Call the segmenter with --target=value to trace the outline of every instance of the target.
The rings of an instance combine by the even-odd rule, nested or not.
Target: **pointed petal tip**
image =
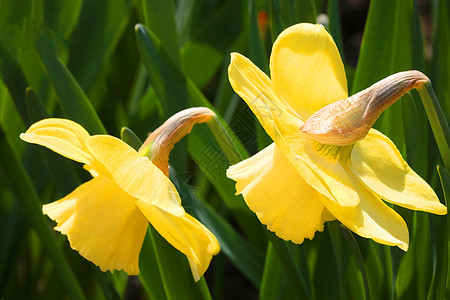
[[[409,248],[409,247],[408,243],[403,243],[398,245],[397,244],[398,248],[399,248],[405,252],[407,252]]]
[[[439,203],[432,212],[433,213],[439,215],[446,215],[448,212],[447,207],[441,203]]]

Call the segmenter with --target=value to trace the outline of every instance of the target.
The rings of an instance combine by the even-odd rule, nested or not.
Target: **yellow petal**
[[[241,55],[234,53],[231,56],[231,62],[229,68],[229,79],[233,88],[245,101],[258,118],[265,130],[281,149],[283,153],[294,166],[305,181],[326,197],[337,200],[341,205],[350,206],[357,205],[359,198],[346,177],[346,172],[337,161],[326,156],[326,152],[318,152],[318,144],[298,129],[304,123],[297,117],[291,114],[273,93],[271,83],[265,74],[261,71],[249,60]]]
[[[276,95],[292,108],[303,121],[319,109],[335,101],[347,98],[347,84],[344,67],[337,48],[332,38],[322,25],[316,25],[303,23],[289,27],[279,35],[273,46],[270,62],[271,77]]]
[[[408,166],[395,146],[386,136],[375,130],[371,130],[366,138],[355,144],[354,148],[352,152],[350,168],[372,191],[381,196],[385,200],[403,207],[415,210],[419,210],[442,215],[447,213],[447,208],[441,204],[433,189]]]
[[[248,159],[230,167],[227,171],[227,176],[236,181],[236,188],[238,193],[242,194],[249,208],[258,215],[259,220],[278,236],[285,240],[290,240],[296,243],[301,244],[305,238],[312,239],[317,231],[322,231],[325,220],[324,213],[325,207],[319,193],[305,182],[275,144],[272,144]]]
[[[236,93],[243,99],[256,115],[267,132],[271,137],[274,135],[273,128],[272,114],[283,115],[287,108],[282,102],[277,99],[272,90],[272,83],[265,73],[264,73],[247,58],[237,53],[231,53],[231,61],[228,69],[229,79],[231,85]]]
[[[354,207],[346,207],[338,205],[335,201],[331,200],[327,201],[325,205],[331,214],[335,216],[341,223],[359,235],[366,238],[370,238],[379,243],[398,247],[405,251],[408,249],[409,239],[409,235],[407,226],[403,219],[393,210],[386,205],[385,203],[369,190],[355,177],[351,177],[352,182],[356,192],[360,195],[360,201],[358,205]]]
[[[64,119],[58,119],[52,118],[42,120],[35,123],[24,133],[20,135],[21,139],[27,142],[42,145],[68,158],[85,164],[89,164],[92,158],[87,149],[84,141],[89,137],[89,133],[80,125],[72,121]]]
[[[397,213],[384,204],[382,200],[363,185],[346,166],[347,162],[338,157],[352,148],[343,148],[325,147],[305,137],[301,134],[296,137],[292,133],[287,132],[280,138],[282,151],[305,180],[304,169],[308,168],[323,180],[333,197],[322,197],[326,208],[332,215],[351,230],[363,237],[370,238],[377,242],[389,245],[395,245],[406,251],[409,241],[408,230],[405,222]]]
[[[305,181],[324,196],[335,201],[342,206],[354,206],[358,205],[360,198],[353,185],[352,181],[349,176],[349,171],[345,166],[349,158],[351,146],[339,146],[323,145],[313,140],[299,130],[297,125],[293,121],[295,117],[286,112],[282,116],[272,115],[273,119],[274,137],[275,142],[285,156],[290,162]]]
[[[181,205],[181,201],[178,193],[169,179],[146,157],[142,157],[132,148],[121,140],[111,136],[105,135],[96,135],[87,139],[86,143],[89,150],[99,163],[102,164],[103,168],[95,167],[99,170],[106,169],[111,179],[115,182],[126,192],[130,195],[140,200],[153,204],[170,213],[180,216],[184,215],[184,210]]]
[[[182,216],[175,216],[164,211],[156,206],[144,201],[138,200],[136,204],[154,227],[166,240],[178,250],[187,256],[195,281],[198,281],[207,269],[213,256],[219,252],[220,248],[218,241],[212,233],[203,225],[193,217],[186,213]]]
[[[135,275],[139,274],[138,261],[139,255],[146,232],[148,221],[136,206],[135,199],[124,192],[119,187],[104,176],[99,176],[82,185],[62,199],[43,206],[43,212],[58,223],[55,229],[66,235],[72,248],[78,251],[82,256],[96,264],[103,271],[123,270],[130,275]]]

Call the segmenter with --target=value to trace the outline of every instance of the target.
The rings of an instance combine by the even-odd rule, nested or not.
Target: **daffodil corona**
[[[65,119],[45,119],[34,124],[20,137],[25,141],[44,146],[66,157],[81,163],[92,174],[93,179],[83,184],[62,199],[43,206],[43,212],[58,224],[55,229],[66,235],[72,248],[78,251],[84,257],[100,267],[102,271],[125,270],[130,276],[139,274],[138,259],[149,221],[166,240],[187,257],[195,280],[199,280],[208,267],[213,255],[218,254],[220,247],[214,235],[201,223],[185,212],[182,206],[178,192],[164,173],[153,164],[151,160],[139,153],[119,139],[108,135],[91,135],[79,124]]]
[[[228,77],[233,88],[243,98],[255,114],[269,135],[275,142],[252,157],[228,168],[227,176],[236,181],[237,193],[242,194],[247,204],[255,212],[262,223],[281,238],[302,244],[305,238],[312,239],[316,231],[322,231],[325,222],[336,219],[362,237],[370,238],[380,243],[408,250],[409,236],[405,221],[382,200],[410,209],[445,215],[448,209],[440,203],[432,188],[412,170],[402,158],[395,145],[383,134],[371,128],[373,119],[363,120],[364,126],[359,129],[354,118],[356,113],[362,118],[368,114],[376,114],[375,119],[382,111],[368,107],[374,103],[385,109],[388,101],[382,105],[375,102],[362,109],[353,96],[348,99],[346,76],[340,55],[331,37],[321,25],[297,24],[283,31],[274,43],[270,59],[271,80],[246,57],[232,52]],[[393,89],[387,91],[396,99],[403,93]],[[411,82],[407,88],[414,88],[422,79]],[[373,93],[361,93],[359,96],[373,96]],[[382,98],[386,89],[377,95]],[[348,136],[348,133],[356,132],[356,136]],[[332,129],[327,131],[323,128],[329,126]],[[407,73],[415,77],[417,74]]]

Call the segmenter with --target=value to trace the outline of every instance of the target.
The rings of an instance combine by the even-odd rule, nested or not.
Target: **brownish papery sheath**
[[[429,80],[424,74],[418,71],[412,70],[397,73],[387,77],[377,82],[368,88],[359,92],[348,98],[327,105],[310,116],[300,128],[303,132],[313,139],[323,144],[337,145],[341,146],[351,144],[364,138],[379,116],[384,110],[395,102],[407,92],[414,88],[418,88]]]
[[[152,133],[149,136],[139,150],[140,153],[147,152],[146,154],[153,163],[167,176],[169,176],[169,159],[170,153],[176,143],[189,133],[190,133],[195,124],[200,123],[207,122],[215,115],[213,111],[205,107],[195,107],[183,110],[177,113],[172,116]]]

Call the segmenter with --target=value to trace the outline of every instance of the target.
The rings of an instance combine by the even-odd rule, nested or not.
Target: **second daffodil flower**
[[[81,163],[92,174],[93,179],[81,185],[71,193],[60,200],[43,206],[43,212],[58,224],[55,229],[66,235],[72,248],[78,251],[84,257],[100,267],[102,271],[124,270],[130,275],[139,275],[138,259],[149,221],[166,240],[187,257],[195,280],[199,280],[208,267],[213,255],[218,254],[220,247],[214,235],[201,223],[185,212],[181,204],[179,194],[170,180],[149,158],[142,155],[121,140],[108,135],[90,135],[83,127],[73,121],[62,119],[45,119],[34,124],[20,137],[25,141],[44,146],[66,157]]]
[[[446,214],[447,210],[439,201],[432,188],[411,169],[403,159],[395,146],[386,136],[370,127],[382,111],[406,91],[423,83],[425,76],[417,71],[406,72],[390,77],[366,90],[348,98],[346,76],[339,53],[331,37],[321,25],[297,24],[283,31],[274,43],[270,59],[271,79],[245,57],[232,52],[229,70],[229,80],[234,90],[246,101],[269,135],[275,142],[252,157],[230,167],[227,172],[228,177],[236,181],[237,192],[242,194],[247,204],[257,215],[261,222],[283,239],[301,243],[307,238],[312,239],[317,231],[322,231],[325,222],[336,219],[357,234],[383,244],[397,246],[406,251],[410,242],[406,223],[395,211],[385,204],[383,200],[409,209],[425,211],[436,214]]]

